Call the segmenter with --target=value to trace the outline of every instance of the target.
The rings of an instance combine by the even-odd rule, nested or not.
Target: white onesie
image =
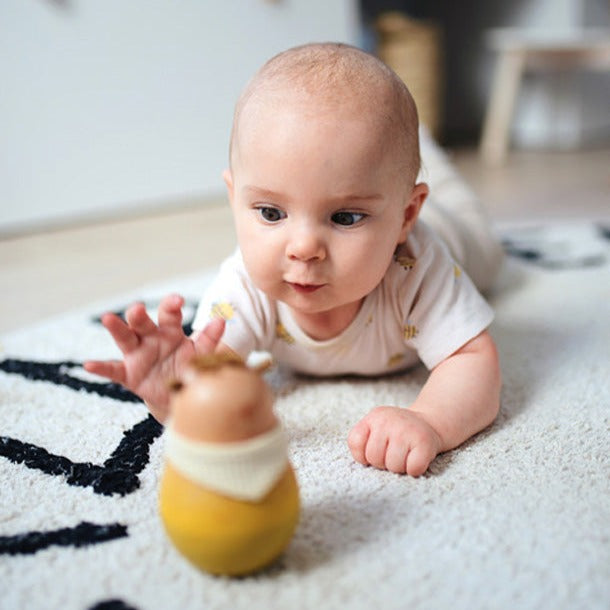
[[[196,331],[203,328],[212,317],[220,316],[227,320],[222,342],[245,359],[253,351],[268,351],[275,361],[303,373],[320,376],[328,376],[345,374],[378,375],[404,369],[421,361],[431,369],[485,329],[493,318],[492,309],[478,292],[468,276],[453,260],[446,247],[423,222],[419,221],[395,254],[394,259],[380,284],[366,297],[355,319],[339,336],[323,341],[313,340],[297,326],[287,305],[271,299],[255,287],[248,275],[239,250],[223,263],[217,276],[201,300],[193,326]]]

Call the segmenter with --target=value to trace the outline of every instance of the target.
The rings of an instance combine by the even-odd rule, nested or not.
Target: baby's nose
[[[326,256],[326,250],[325,245],[321,236],[315,229],[304,227],[295,230],[288,242],[287,247],[287,257],[293,260],[308,261],[323,260]]]

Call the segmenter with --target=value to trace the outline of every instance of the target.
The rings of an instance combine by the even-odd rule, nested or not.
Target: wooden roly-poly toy
[[[249,368],[240,360],[229,356],[216,355],[196,358],[181,381],[173,384],[169,422],[166,431],[165,463],[160,486],[160,514],[168,536],[180,553],[201,570],[217,575],[238,576],[255,572],[271,564],[287,547],[297,526],[300,508],[299,491],[294,471],[288,459],[286,436],[273,411],[272,393],[258,370]]]

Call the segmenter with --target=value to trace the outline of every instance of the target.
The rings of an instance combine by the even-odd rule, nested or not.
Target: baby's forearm
[[[497,350],[488,332],[484,332],[434,368],[410,410],[417,412],[434,428],[441,440],[441,451],[446,451],[454,448],[493,422],[498,412],[501,381]]]

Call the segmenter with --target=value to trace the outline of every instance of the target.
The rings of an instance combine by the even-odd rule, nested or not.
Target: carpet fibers
[[[176,289],[187,296],[186,321],[210,275],[181,278],[170,284],[155,286],[2,337],[0,356],[0,609],[233,609],[306,608],[463,609],[607,609],[610,605],[610,265],[607,255],[566,267],[540,264],[530,253],[527,260],[509,259],[492,303],[497,313],[491,331],[499,346],[504,379],[501,413],[494,424],[459,448],[438,457],[425,476],[415,479],[363,467],[353,461],[345,443],[352,425],[375,405],[408,405],[426,379],[423,367],[397,376],[373,380],[351,378],[315,380],[273,369],[267,377],[277,393],[276,408],[290,435],[291,457],[299,479],[303,506],[302,519],[289,549],[273,567],[253,577],[232,580],[199,573],[174,550],[164,533],[156,508],[164,436],[135,396],[85,373],[79,363],[88,358],[113,357],[117,355],[97,317],[107,309],[121,310],[137,297],[152,309],[165,292]]]

